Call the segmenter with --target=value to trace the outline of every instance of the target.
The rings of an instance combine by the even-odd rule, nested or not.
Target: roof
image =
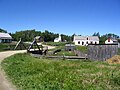
[[[113,41],[116,41],[117,43],[118,40],[114,38],[109,38]]]
[[[36,36],[35,39],[39,39],[43,37],[40,36]]]
[[[108,39],[112,40],[114,42],[118,42],[118,40],[114,38],[109,38],[105,41],[108,41]]]
[[[53,40],[58,40],[60,38],[56,38]]]
[[[0,39],[12,39],[12,37],[7,33],[1,33],[0,31]]]
[[[99,41],[99,40],[98,36],[74,36],[74,40],[87,40],[87,37],[89,41],[90,40]]]

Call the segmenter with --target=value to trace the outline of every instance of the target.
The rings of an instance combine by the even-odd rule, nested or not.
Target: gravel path
[[[27,51],[25,50],[19,50],[17,51],[10,51],[0,52],[0,90],[16,90],[15,86],[11,84],[11,83],[8,79],[7,81],[5,73],[1,68],[1,64],[2,60],[3,60],[8,57],[15,54],[20,53],[24,53]]]

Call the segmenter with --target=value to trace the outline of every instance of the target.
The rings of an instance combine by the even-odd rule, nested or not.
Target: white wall
[[[59,40],[58,39],[54,39],[54,42],[59,42]]]
[[[112,44],[113,42],[110,38],[110,42],[108,42],[108,38],[105,42],[105,44]]]
[[[91,44],[91,43],[92,42],[92,44],[95,44],[95,42],[96,42],[97,45],[98,43],[99,45],[99,41],[95,41],[90,40],[92,41],[89,40],[78,40],[74,41],[76,46],[77,45],[78,45],[85,46],[89,44]],[[77,43],[80,42],[80,44]],[[83,45],[82,44],[83,41]],[[88,44],[87,43],[88,41]]]
[[[61,36],[60,34],[59,37],[54,39],[54,42],[61,42],[62,41]]]

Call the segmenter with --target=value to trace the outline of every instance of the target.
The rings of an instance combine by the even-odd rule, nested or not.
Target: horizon
[[[0,0],[0,9],[1,13],[0,18],[0,28],[4,29],[11,33],[15,33],[16,31],[27,30],[35,29],[35,30],[43,32],[46,30],[50,31],[50,32],[68,35],[70,35],[74,34],[86,36],[89,35],[93,35],[96,31],[96,33],[99,32],[101,36],[102,35],[110,33],[116,34],[116,35],[120,36],[120,24],[119,26],[120,20],[120,1],[118,0],[35,0],[37,1],[31,0]]]
[[[94,32],[94,33],[90,35],[82,35],[73,33],[72,35],[65,34],[61,33],[62,34],[58,33],[55,33],[48,30],[47,31],[55,34],[59,34],[62,35],[63,34],[64,35],[71,36],[75,34],[77,36],[93,36],[93,34],[97,33],[99,33],[100,37],[104,35],[113,34],[117,35],[117,37],[118,35],[120,39],[120,36],[118,34],[112,33],[108,33],[102,34],[98,32]],[[42,32],[42,33],[46,31],[47,30],[42,31],[34,29],[30,29],[33,30],[38,31]],[[19,30],[21,31],[16,31],[16,32],[27,31],[27,30]],[[8,33],[15,34],[15,32],[12,33],[10,32],[6,32]],[[2,29],[1,27],[0,29]],[[7,31],[6,29],[5,31]],[[3,30],[4,30],[4,29],[3,28]],[[28,30],[28,31],[29,31],[30,30]],[[0,33],[1,33],[1,32],[0,31]],[[3,32],[2,31],[2,33],[3,33]]]

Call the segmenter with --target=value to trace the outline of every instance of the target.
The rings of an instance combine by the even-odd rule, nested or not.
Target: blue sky
[[[68,35],[72,35],[73,33],[81,35],[91,35],[95,32],[100,32],[100,34],[113,33],[119,35],[120,35],[120,0],[0,0],[0,28],[6,29],[9,32],[13,32],[17,31],[30,29],[34,29],[42,31],[47,30],[56,33],[64,34]]]

